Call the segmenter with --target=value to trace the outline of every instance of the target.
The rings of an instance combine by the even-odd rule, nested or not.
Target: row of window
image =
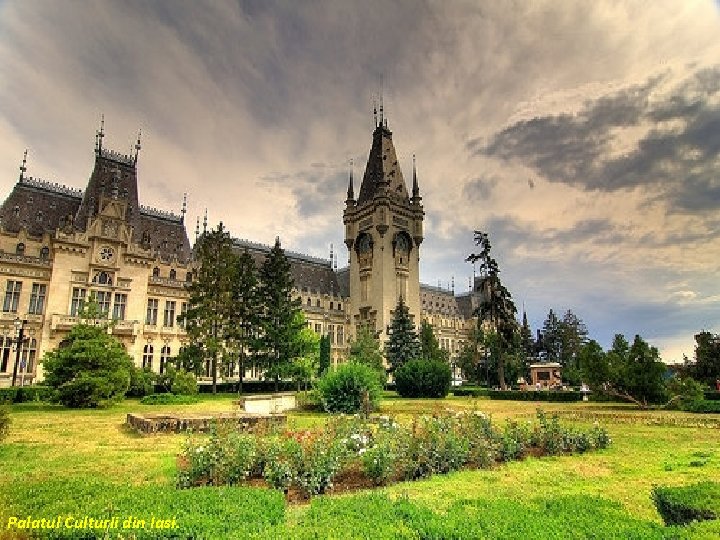
[[[7,283],[5,296],[3,304],[3,312],[10,313],[15,313],[18,311],[20,296],[22,289],[23,282],[19,281],[9,280]],[[43,314],[47,292],[47,285],[43,284],[33,283],[31,293],[29,306],[27,312],[30,314]]]
[[[143,369],[153,370],[154,346],[150,344],[144,345],[142,364]],[[163,374],[171,357],[171,349],[169,345],[164,345],[160,351],[160,356],[159,373]]]
[[[163,316],[163,327],[174,327],[176,319],[176,301],[170,300],[165,301]],[[152,325],[157,325],[158,321],[159,305],[159,299],[153,298],[149,298],[147,304],[146,317],[145,324]],[[188,306],[187,302],[182,302],[181,305],[180,315],[182,316],[187,310]],[[177,322],[180,328],[185,328],[185,320],[184,318]]]
[[[306,306],[308,307],[312,307],[312,299],[308,297],[306,301]],[[321,300],[317,299],[314,306],[319,308],[322,307]],[[329,310],[334,310],[335,308],[335,303],[331,301],[329,305]],[[341,311],[342,309],[342,305],[339,301],[337,304],[337,310]]]
[[[175,269],[170,269],[169,274],[169,279],[176,280],[177,278],[177,273]],[[152,273],[152,277],[160,277],[160,271],[159,267],[154,267]],[[185,281],[188,283],[192,281],[192,272],[188,271],[185,277]]]
[[[335,344],[339,346],[344,345],[344,327],[340,325],[333,325],[329,324],[327,327],[327,335],[329,338],[331,346]],[[321,323],[315,323],[314,328],[315,333],[321,336],[323,332]],[[309,328],[312,323],[309,322],[307,324]]]
[[[40,259],[45,260],[49,259],[49,254],[50,252],[48,246],[43,246],[40,250],[39,255]],[[23,242],[19,242],[16,246],[16,255],[25,255],[26,251],[26,246]]]
[[[15,356],[12,354],[16,346],[15,340],[11,337],[5,336],[0,336],[0,372],[4,373],[12,371],[14,366]],[[18,373],[32,373],[34,369],[37,349],[37,340],[32,338],[21,346],[20,362],[18,368]]]

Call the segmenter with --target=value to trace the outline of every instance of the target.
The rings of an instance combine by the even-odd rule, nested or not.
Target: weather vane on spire
[[[181,220],[184,224],[184,220],[187,210],[187,193],[183,193],[183,201],[181,211]]]
[[[104,131],[104,114],[101,114],[101,118],[100,129],[96,133],[96,150],[99,155],[102,151],[102,140],[105,136]]]
[[[136,143],[134,147],[135,151],[134,158],[134,164],[136,164],[138,159],[139,150],[141,149],[141,128],[138,133],[138,135]]]

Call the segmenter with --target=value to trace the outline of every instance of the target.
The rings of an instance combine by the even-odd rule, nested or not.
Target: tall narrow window
[[[153,356],[153,346],[149,344],[144,346],[143,353],[143,362],[142,366],[144,370],[145,369],[152,370]]]
[[[185,329],[186,327],[187,320],[186,313],[188,308],[188,304],[187,302],[183,302],[182,301],[181,306],[180,316],[178,321],[178,325],[181,329]]]
[[[321,335],[322,331],[322,324],[318,323],[316,323],[315,326],[315,333],[318,333],[316,334]]]
[[[169,278],[174,280],[175,278],[176,280],[176,271],[175,269],[171,269],[169,273]]]
[[[168,327],[174,327],[175,321],[175,317],[176,301],[166,301],[165,304],[164,317],[164,321],[163,326]]]
[[[157,325],[158,310],[158,306],[159,302],[158,299],[150,298],[147,303],[146,324],[151,325]]]
[[[21,372],[28,373],[32,373],[34,369],[36,354],[37,345],[37,341],[35,338],[31,338],[27,344],[23,346],[21,356],[21,364],[20,366]]]
[[[25,244],[21,242],[16,245],[16,254],[19,255],[24,255],[25,251]]]
[[[332,325],[328,325],[328,329],[327,333],[329,340],[329,344],[334,344],[335,340],[335,335],[334,326]]]
[[[22,282],[9,280],[7,283],[6,292],[3,308],[3,312],[17,312],[20,294],[22,286]]]
[[[338,326],[337,329],[337,345],[341,346],[344,345],[344,330],[342,326]]]
[[[10,364],[10,353],[12,350],[13,343],[13,339],[9,336],[5,336],[4,340],[0,335],[0,346],[2,347],[0,350],[0,373],[5,373],[8,369],[12,369],[12,366]]]
[[[34,283],[32,286],[30,301],[28,312],[30,314],[41,314],[43,313],[46,294],[47,289],[47,285]]]
[[[82,288],[73,288],[72,293],[72,297],[70,309],[70,316],[77,316],[84,306],[86,295],[86,289]]]
[[[125,312],[127,301],[127,295],[122,293],[116,293],[113,306],[113,320],[125,320]]]
[[[170,359],[170,346],[166,345],[161,348],[160,364],[160,368],[159,370],[160,374],[165,373],[166,365]]]
[[[112,295],[111,291],[95,291],[94,295],[101,313],[105,315],[105,317],[109,313]]]
[[[43,260],[48,260],[49,256],[49,249],[47,246],[43,246],[40,251],[40,259]]]

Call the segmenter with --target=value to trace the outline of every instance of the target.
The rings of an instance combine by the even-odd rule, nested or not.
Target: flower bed
[[[229,425],[219,424],[214,427],[209,438],[190,437],[178,459],[178,487],[184,488],[203,485],[233,485],[251,481],[262,482],[286,493],[291,500],[297,497],[307,498],[332,491],[344,491],[350,488],[377,486],[404,480],[413,480],[466,468],[487,468],[502,462],[521,459],[529,455],[535,456],[579,453],[608,447],[612,443],[605,429],[598,426],[582,431],[562,426],[556,415],[549,419],[539,410],[537,423],[508,421],[503,427],[495,426],[490,417],[478,411],[458,412],[448,410],[431,415],[416,416],[409,424],[400,424],[387,416],[367,421],[358,417],[334,416],[322,429],[277,433],[238,433]]]

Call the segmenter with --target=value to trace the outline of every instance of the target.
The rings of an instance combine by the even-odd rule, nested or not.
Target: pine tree
[[[295,336],[302,328],[299,324],[297,315],[300,311],[300,300],[291,298],[294,284],[291,272],[291,266],[281,246],[279,238],[276,238],[274,246],[267,255],[259,271],[260,281],[258,292],[262,308],[260,315],[260,332],[256,341],[256,346],[264,359],[267,372],[275,381],[275,391],[278,391],[280,378],[288,369],[292,361]]]
[[[247,352],[251,349],[258,331],[259,315],[261,308],[257,270],[252,256],[246,250],[234,259],[234,263],[231,269],[232,275],[231,281],[232,285],[230,296],[233,307],[230,314],[228,340],[231,346],[233,358],[237,357],[239,362],[239,379],[238,392],[242,394],[242,386],[246,363]]]
[[[515,317],[517,310],[510,293],[504,286],[499,277],[499,268],[495,259],[490,255],[491,247],[487,233],[475,231],[475,242],[481,249],[480,253],[470,254],[466,260],[473,263],[480,262],[479,268],[482,275],[480,287],[482,294],[480,304],[475,313],[479,320],[489,322],[497,335],[497,364],[498,378],[501,389],[506,390],[505,371],[505,356],[513,347],[518,326]]]
[[[561,340],[561,326],[557,316],[551,308],[543,324],[541,347],[541,352],[546,362],[558,362],[560,358]]]
[[[449,358],[449,351],[441,348],[439,342],[434,333],[434,330],[431,324],[425,319],[423,319],[420,327],[419,338],[421,349],[421,358],[425,360],[434,360],[447,362]]]
[[[390,366],[390,372],[394,371],[410,360],[414,360],[421,357],[421,351],[419,341],[411,320],[408,307],[404,303],[401,296],[396,307],[390,329],[390,334],[385,349],[386,358]]]
[[[330,338],[327,334],[326,336],[321,336],[320,341],[319,357],[318,376],[322,376],[330,370],[331,362],[331,349]]]
[[[189,295],[188,308],[184,316],[186,320],[186,332],[191,340],[201,345],[205,356],[211,358],[211,369],[213,394],[217,391],[218,358],[227,358],[227,338],[231,315],[234,308],[232,298],[233,280],[235,276],[233,269],[236,264],[236,258],[232,250],[232,240],[221,222],[216,229],[202,235],[195,247],[195,258],[197,266],[192,283],[188,287]]]

